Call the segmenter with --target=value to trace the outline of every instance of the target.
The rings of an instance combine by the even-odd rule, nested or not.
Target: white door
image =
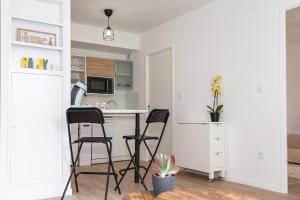
[[[148,64],[148,105],[151,110],[157,108],[165,109],[169,109],[172,114],[172,98],[173,94],[172,89],[172,49],[167,49],[162,51],[149,55]],[[167,127],[164,133],[162,141],[159,148],[158,153],[172,154],[172,115],[170,115]],[[155,124],[149,130],[149,135],[159,135],[162,127]],[[150,143],[153,150],[156,143]]]

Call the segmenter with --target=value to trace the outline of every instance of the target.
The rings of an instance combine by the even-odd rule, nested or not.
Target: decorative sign
[[[48,59],[38,58],[36,62],[34,62],[33,58],[29,57],[22,57],[21,64],[22,68],[28,68],[45,69],[46,71],[48,63]]]
[[[51,46],[56,46],[56,34],[32,30],[19,28],[17,30],[17,41],[32,43]]]

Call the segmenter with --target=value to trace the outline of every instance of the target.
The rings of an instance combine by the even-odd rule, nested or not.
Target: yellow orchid
[[[217,82],[221,81],[222,80],[222,76],[220,75],[218,75],[214,77],[214,81]]]
[[[219,120],[219,116],[222,111],[223,111],[223,105],[219,105],[218,98],[221,94],[222,89],[221,84],[222,79],[223,79],[221,75],[216,75],[213,79],[213,81],[211,87],[213,94],[214,100],[213,105],[212,107],[208,105],[207,106],[211,115],[212,121],[217,121]],[[218,116],[217,118],[214,117]]]
[[[216,76],[215,76],[213,80],[212,87],[213,94],[214,96],[218,96],[221,95],[221,84],[222,76],[218,75]]]

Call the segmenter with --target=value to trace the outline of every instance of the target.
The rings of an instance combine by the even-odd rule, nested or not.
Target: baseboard
[[[45,199],[49,198],[60,197],[62,194],[66,181],[61,181],[63,182],[46,183],[38,184],[34,184],[25,186],[11,187],[6,187],[1,194],[1,199],[10,200],[24,200],[41,199]],[[66,195],[72,195],[72,190],[70,186],[69,185],[68,191],[67,189]]]
[[[257,182],[254,182],[246,180],[242,178],[235,177],[229,176],[228,176],[224,179],[227,181],[228,181],[249,186],[250,186],[262,189],[275,192],[280,193],[284,193],[282,194],[286,193],[283,188],[279,187],[270,186],[270,185],[261,184]]]

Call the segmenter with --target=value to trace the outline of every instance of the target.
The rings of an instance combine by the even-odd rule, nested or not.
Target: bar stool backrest
[[[163,123],[167,123],[169,117],[169,113],[170,114],[168,109],[153,109],[149,114],[147,119],[146,122],[147,124],[152,123],[159,123],[157,122]]]
[[[70,124],[81,123],[101,124],[101,127],[104,138],[106,139],[106,133],[104,128],[104,124],[105,122],[103,114],[101,110],[95,107],[71,107],[66,111],[68,127],[68,132],[70,145],[72,144],[71,137],[71,133]]]
[[[68,124],[79,123],[89,123],[104,124],[105,122],[102,111],[99,109],[95,107],[72,107],[68,109],[66,113],[67,113],[67,120]]]
[[[163,127],[159,137],[158,147],[160,143],[164,133],[167,123],[170,113],[168,109],[153,109],[149,114],[146,121],[146,126],[142,135],[140,143],[142,142],[143,138],[144,138],[150,124],[155,123],[163,123]]]

